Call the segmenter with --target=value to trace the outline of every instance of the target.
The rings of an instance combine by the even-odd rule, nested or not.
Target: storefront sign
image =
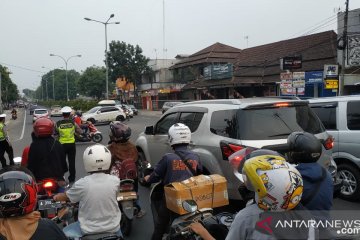
[[[298,69],[302,67],[302,57],[300,56],[294,56],[290,57],[285,57],[280,59],[280,67],[283,71],[284,70]]]
[[[338,89],[338,80],[336,79],[326,79],[325,82],[325,89]]]
[[[230,78],[232,77],[233,69],[232,64],[218,64],[216,65],[211,65],[204,67],[203,71],[203,75],[205,79],[219,79]]]
[[[311,72],[305,72],[305,82],[308,83],[322,83],[323,81],[323,72],[321,71],[315,71]]]
[[[292,80],[291,79],[289,80],[282,80],[280,84],[280,88],[283,89],[289,89],[293,88],[292,84]]]
[[[290,88],[291,89],[281,89],[281,95],[293,95],[291,96],[299,95],[297,96],[301,95],[305,95],[305,88]],[[296,90],[296,89],[297,89],[297,93]]]
[[[292,80],[292,73],[290,72],[284,72],[280,73],[280,80]]]
[[[324,78],[327,79],[332,78],[336,78],[337,80],[338,76],[338,65],[324,65]]]

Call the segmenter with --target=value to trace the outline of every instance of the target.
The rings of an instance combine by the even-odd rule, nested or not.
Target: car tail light
[[[243,165],[243,162],[252,151],[256,150],[256,148],[250,147],[245,147],[239,151],[236,152],[229,156],[228,159],[230,164],[233,168],[235,170],[239,170],[240,165]]]
[[[223,160],[228,160],[228,157],[233,154],[233,153],[238,151],[244,148],[244,146],[231,143],[223,141],[220,142],[220,147],[222,152]]]
[[[324,146],[326,150],[329,150],[333,148],[334,146],[334,138],[331,136],[329,136],[323,143]]]

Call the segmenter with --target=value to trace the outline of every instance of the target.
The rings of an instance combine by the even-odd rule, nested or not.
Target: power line
[[[0,64],[1,64],[12,67],[18,68],[20,69],[29,71],[33,72],[42,73],[46,73],[38,70],[36,70],[25,67],[15,65],[2,62],[0,62]]]

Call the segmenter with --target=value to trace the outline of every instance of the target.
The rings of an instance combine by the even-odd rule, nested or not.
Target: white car
[[[33,113],[33,121],[34,123],[37,119],[42,118],[49,118],[49,113],[47,109],[35,109]]]
[[[51,114],[50,112],[51,117],[54,116],[62,116],[61,108],[62,107],[58,105],[55,105],[51,106]]]
[[[93,124],[98,123],[109,123],[112,121],[122,121],[126,120],[126,116],[124,112],[120,107],[114,106],[96,106],[83,114],[82,116],[82,120],[87,121],[91,121]]]

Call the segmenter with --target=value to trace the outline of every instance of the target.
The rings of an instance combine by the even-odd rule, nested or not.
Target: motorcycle
[[[190,225],[195,222],[201,222],[206,228],[207,221],[209,221],[213,218],[212,209],[210,208],[206,208],[198,209],[196,202],[193,200],[183,200],[182,205],[183,209],[189,213],[184,215],[183,215],[173,220],[171,224],[169,234],[163,237],[164,240],[197,240],[202,239],[198,235],[191,230]]]
[[[12,117],[11,118],[12,120],[16,120],[17,118],[17,113],[12,113]]]
[[[103,137],[101,132],[99,131],[98,130],[92,122],[89,121],[87,122],[88,126],[88,132],[86,133],[80,134],[79,136],[75,135],[75,141],[78,142],[88,142],[92,141],[96,143],[100,143],[102,141]]]
[[[134,180],[132,179],[124,179],[120,181],[120,190],[118,194],[117,199],[122,215],[120,225],[122,233],[126,236],[130,235],[130,234],[132,227],[132,221],[135,215],[137,210],[136,206],[137,194],[134,190]]]

